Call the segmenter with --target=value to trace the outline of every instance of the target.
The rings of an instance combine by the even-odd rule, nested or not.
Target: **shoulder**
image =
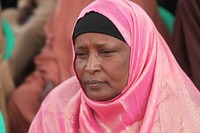
[[[48,96],[45,99],[42,104],[33,121],[29,130],[29,133],[42,132],[46,133],[50,131],[61,132],[59,126],[57,126],[58,124],[62,126],[70,125],[71,123],[71,114],[78,114],[77,109],[78,107],[79,109],[81,95],[82,91],[80,88],[79,83],[75,76],[73,77],[68,79],[62,83],[52,90]]]
[[[79,82],[75,76],[72,77],[66,80],[53,89],[45,99],[43,102],[43,104],[48,104],[50,102],[52,106],[52,103],[56,103],[58,102],[59,104],[64,102],[66,105],[66,102],[70,100],[73,96],[78,94],[79,91],[80,93],[80,87]]]
[[[72,77],[66,80],[52,90],[47,96],[42,103],[40,108],[39,111],[42,112],[56,113],[58,112],[62,113],[62,112],[64,108],[68,108],[73,104],[77,103],[80,99],[80,94],[81,96],[82,90],[80,88],[79,82],[75,76]]]

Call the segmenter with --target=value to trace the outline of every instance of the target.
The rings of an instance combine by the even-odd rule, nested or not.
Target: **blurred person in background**
[[[8,60],[10,56],[11,52],[10,47],[12,47],[14,45],[13,34],[10,26],[3,18],[2,20],[1,13],[1,7],[0,9],[0,109],[5,120],[5,124],[7,129],[8,129],[9,123],[8,124],[7,107],[7,102],[11,94],[14,89],[15,86],[14,85],[11,74],[9,68]]]
[[[15,43],[13,51],[11,56],[9,60],[10,68],[10,70],[16,86],[17,86],[22,83],[26,76],[31,73],[34,69],[34,65],[33,60],[34,56],[38,54],[41,50],[44,44],[45,40],[44,26],[56,3],[56,0],[18,0],[16,8],[8,8],[3,11],[3,18],[8,21],[8,22],[11,26],[14,32],[15,38]]]
[[[200,90],[200,70],[199,72],[200,64],[200,14],[200,0],[180,0],[177,7],[175,22],[174,29],[173,40],[174,44],[170,47],[175,57],[182,68],[191,79],[199,90]]]

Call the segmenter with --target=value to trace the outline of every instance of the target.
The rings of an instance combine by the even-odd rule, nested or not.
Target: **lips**
[[[88,80],[84,82],[84,86],[87,88],[99,88],[103,86],[104,84],[105,86],[105,82],[100,81],[96,80]]]

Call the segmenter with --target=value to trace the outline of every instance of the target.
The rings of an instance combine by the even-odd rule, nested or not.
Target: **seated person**
[[[200,123],[200,94],[195,86],[179,66],[167,45],[149,17],[144,10],[134,3],[127,0],[115,1],[117,0],[97,0],[92,3],[82,10],[74,27],[72,39],[74,51],[74,64],[73,64],[76,75],[67,80],[51,91],[42,104],[30,127],[29,133],[34,133],[38,132],[47,133],[50,131],[58,133],[67,133],[82,132],[86,133],[97,132],[103,133],[110,132],[114,133],[125,132],[130,133],[134,132],[151,133],[159,133],[178,132],[195,133],[200,132],[199,121]]]
[[[72,59],[71,34],[72,30],[75,20],[78,16],[78,14],[81,10],[81,9],[94,0],[86,0],[82,1],[78,0],[61,0],[58,4],[54,13],[51,17],[46,27],[46,32],[47,38],[46,43],[41,53],[35,58],[35,62],[36,68],[32,74],[28,76],[28,78],[24,81],[22,85],[19,86],[12,96],[9,103],[9,107],[11,126],[12,130],[16,133],[22,133],[27,130],[28,127],[38,110],[42,101],[48,92],[56,86],[74,74],[72,70]],[[156,2],[152,0],[152,1],[148,3],[143,0],[132,0],[138,3],[146,10],[153,20],[158,26],[157,28],[163,31],[162,27],[161,18],[155,18],[159,16],[157,9],[153,7],[157,7]],[[15,116],[21,116],[19,118]]]
[[[181,67],[186,73],[190,78],[199,90],[200,92],[200,70],[199,72],[200,64],[200,56],[199,52],[200,48],[200,0],[180,0],[177,7],[176,17],[175,21],[173,39],[174,43],[171,47],[171,49],[174,55]]]

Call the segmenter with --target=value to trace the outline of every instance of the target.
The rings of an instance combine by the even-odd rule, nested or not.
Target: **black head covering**
[[[87,33],[100,33],[109,35],[119,39],[125,42],[126,42],[125,40],[119,31],[113,23],[108,18],[103,15],[93,11],[92,11],[88,13],[83,17],[78,20],[74,29],[73,37],[73,41],[74,41],[76,37],[82,34]]]

